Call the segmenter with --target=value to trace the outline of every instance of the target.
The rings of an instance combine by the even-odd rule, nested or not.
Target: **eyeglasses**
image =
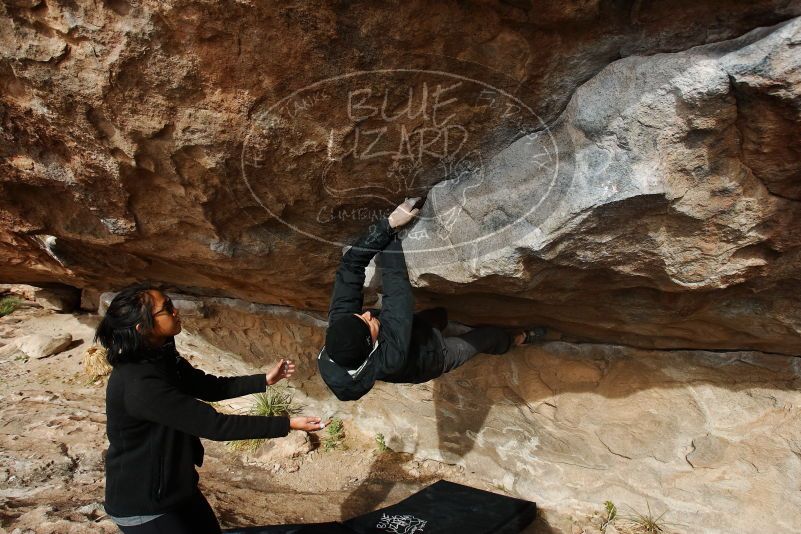
[[[167,313],[174,316],[176,309],[172,301],[168,297],[165,301],[162,309],[152,314],[154,318],[162,313]]]

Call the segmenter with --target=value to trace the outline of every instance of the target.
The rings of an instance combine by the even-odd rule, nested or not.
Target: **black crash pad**
[[[536,507],[534,503],[493,493],[446,481],[440,481],[394,505],[343,522],[357,534],[379,533],[423,534],[515,534],[526,528],[536,517]]]
[[[254,527],[224,531],[229,534],[372,534],[376,533],[409,534],[517,534],[526,528],[536,517],[536,505],[532,502],[505,496],[446,481],[440,481],[394,505],[371,512],[340,523]]]

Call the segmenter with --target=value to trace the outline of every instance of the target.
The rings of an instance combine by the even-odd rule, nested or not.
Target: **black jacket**
[[[106,398],[107,433],[110,444],[106,458],[106,478],[105,509],[111,516],[120,517],[163,513],[183,503],[195,494],[198,477],[194,467],[202,465],[204,451],[198,437],[216,440],[232,440],[286,436],[289,430],[289,418],[221,414],[204,401],[216,401],[266,391],[266,376],[262,374],[249,376],[221,378],[209,375],[193,367],[175,351],[174,345],[169,344],[163,350],[149,354],[147,361],[115,365],[108,382]]]
[[[401,243],[390,227],[387,219],[382,219],[357,241],[343,257],[336,274],[328,318],[329,325],[345,315],[362,312],[365,268],[376,254],[381,252],[378,263],[382,274],[383,293],[378,346],[358,372],[351,373],[331,360],[323,347],[318,357],[318,365],[322,378],[340,401],[357,400],[372,388],[376,380],[399,383],[421,383],[441,375],[444,367],[443,349],[430,324],[414,317],[414,301]]]

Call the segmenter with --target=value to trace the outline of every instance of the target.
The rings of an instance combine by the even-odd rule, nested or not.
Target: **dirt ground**
[[[107,445],[105,435],[104,380],[91,381],[82,370],[82,360],[91,340],[98,317],[87,314],[60,314],[34,307],[24,307],[0,319],[0,345],[7,345],[15,338],[35,332],[50,334],[64,332],[71,334],[74,342],[63,352],[41,359],[29,358],[19,351],[0,359],[0,533],[29,534],[113,533],[118,532],[102,508],[104,482],[103,458]],[[224,528],[243,526],[341,520],[395,503],[435,481],[445,479],[497,492],[477,476],[458,467],[391,452],[379,453],[376,443],[345,427],[347,450],[324,451],[319,447],[296,458],[284,458],[267,465],[250,465],[223,443],[204,441],[207,456],[200,472],[202,490],[214,508]],[[191,357],[193,364],[214,372],[212,361],[219,361],[219,355],[210,354],[208,345],[182,334],[179,344],[182,354]],[[552,530],[534,527],[530,531],[547,532]]]

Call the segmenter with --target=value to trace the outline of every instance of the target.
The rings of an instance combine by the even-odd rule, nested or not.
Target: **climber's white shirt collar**
[[[374,343],[373,348],[363,363],[360,367],[354,370],[349,370],[347,371],[352,378],[356,378],[364,369],[369,361],[372,355],[378,347],[378,339]]]
[[[363,371],[370,359],[373,354],[377,349],[379,345],[378,340],[376,340],[371,351],[363,363],[360,367],[354,370],[347,370],[348,374],[353,378],[355,378]],[[319,360],[322,356],[325,348],[324,346],[318,355]],[[336,364],[336,362],[334,362],[326,355],[329,361]]]

